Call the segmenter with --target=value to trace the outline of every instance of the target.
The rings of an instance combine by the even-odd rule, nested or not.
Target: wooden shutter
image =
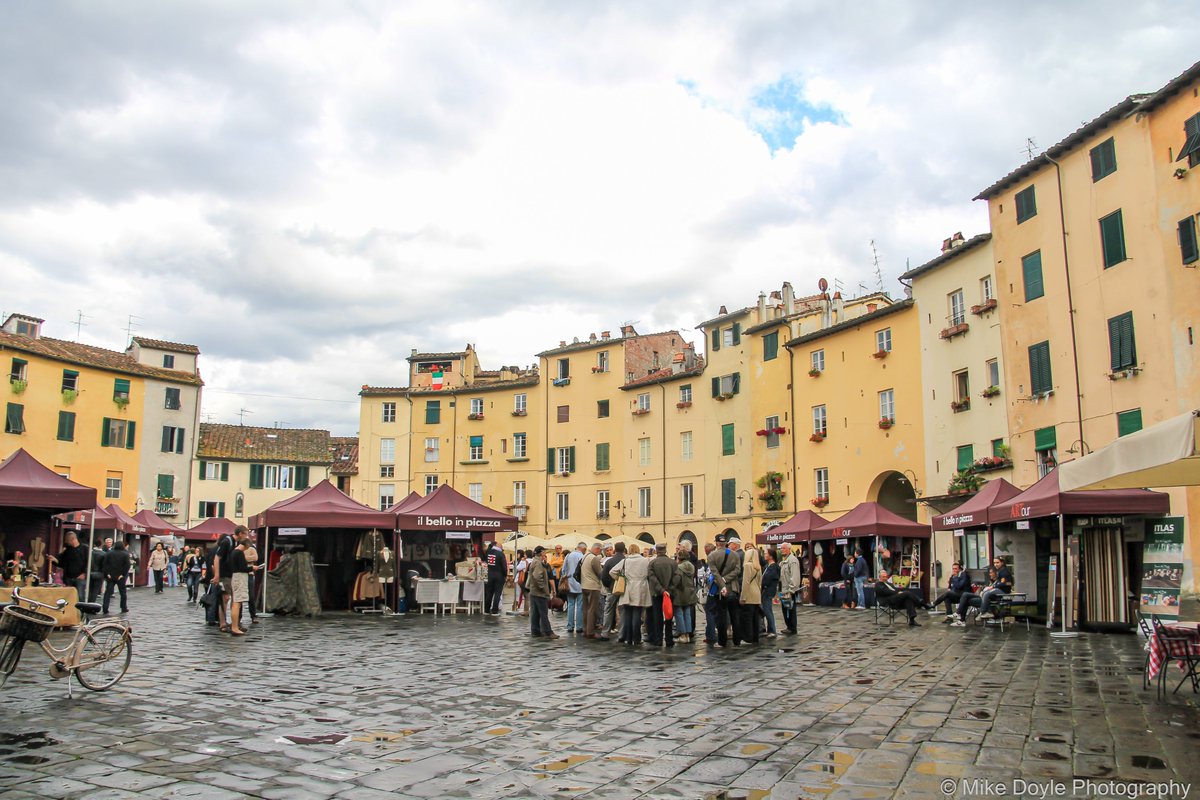
[[[295,489],[302,490],[309,488],[310,474],[310,467],[305,465],[295,467]]]
[[[131,420],[127,422],[127,427],[125,448],[131,450],[135,449],[135,442],[136,422]]]
[[[1106,268],[1113,266],[1126,260],[1125,238],[1123,231],[1123,219],[1121,210],[1118,210],[1100,220],[1100,224],[1104,264]]]
[[[778,352],[778,331],[764,335],[763,340],[763,346],[764,350],[763,357],[764,361],[776,359]]]
[[[602,471],[610,469],[610,448],[609,443],[598,443],[596,446],[596,471]]]
[[[732,373],[732,393],[737,395],[740,391],[740,373]]]
[[[735,479],[723,479],[721,483],[721,501],[723,514],[731,514],[736,513],[736,483]]]
[[[174,492],[173,487],[174,479],[174,475],[159,474],[157,491],[159,497],[174,497]]]
[[[58,440],[63,441],[74,441],[74,430],[75,416],[74,412],[59,411],[59,418],[57,436]]]
[[[1016,214],[1018,224],[1036,215],[1037,214],[1035,189],[1032,185],[1015,194]]]
[[[1038,394],[1052,390],[1052,376],[1048,342],[1042,342],[1029,347],[1031,394]]]
[[[102,430],[101,445],[104,447],[110,446],[110,438],[111,418],[102,418]]]
[[[1110,345],[1110,364],[1112,371],[1130,368],[1136,366],[1136,358],[1132,312],[1128,312],[1108,320]]]
[[[185,432],[183,428],[178,428],[178,436],[175,445],[175,454],[183,454],[184,450],[184,444]]]
[[[1056,428],[1053,426],[1035,430],[1035,450],[1040,451],[1056,449]]]
[[[167,453],[171,452],[173,448],[172,439],[172,428],[169,426],[164,426],[162,430],[162,441],[161,448],[162,452]]]
[[[1119,438],[1138,431],[1142,429],[1142,417],[1140,408],[1123,412],[1117,413],[1118,433]]]
[[[967,445],[957,447],[957,470],[960,471],[968,470],[972,467],[974,462],[973,453],[973,445]]]
[[[229,477],[229,462],[221,462],[220,479],[223,481],[228,481]]]
[[[711,379],[712,383],[712,397],[718,397],[720,394],[720,377],[714,377]]]
[[[547,452],[547,470],[548,474],[554,474],[557,468],[556,461],[556,453],[555,448],[550,447]]]
[[[199,461],[199,480],[207,480],[206,476],[207,462],[205,461]]]
[[[1196,229],[1194,216],[1190,216],[1178,223],[1178,235],[1180,251],[1183,264],[1190,264],[1200,260],[1200,249],[1197,245]]]
[[[216,516],[219,518],[225,518],[225,502],[217,502]]]
[[[1026,302],[1042,297],[1044,293],[1044,287],[1040,249],[1022,258],[1022,268]]]
[[[740,323],[735,322],[732,327],[732,345],[739,345],[741,336],[741,327]]]
[[[198,501],[198,508],[197,517],[202,519],[206,518],[205,515],[205,505],[206,505],[204,501]]]
[[[735,452],[735,431],[733,423],[723,424],[721,429],[722,451],[722,455],[733,455]]]
[[[262,489],[264,484],[264,464],[250,464],[249,489]]]
[[[721,346],[721,332],[719,328],[714,328],[711,333],[711,349],[715,351],[719,350]]]
[[[576,450],[575,446],[570,446],[568,449],[568,472],[573,473],[576,471]]]

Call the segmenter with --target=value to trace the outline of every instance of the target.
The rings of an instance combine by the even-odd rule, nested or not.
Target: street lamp
[[[738,496],[747,498],[748,504],[748,514],[753,515],[753,497],[752,493],[748,490],[742,490]]]

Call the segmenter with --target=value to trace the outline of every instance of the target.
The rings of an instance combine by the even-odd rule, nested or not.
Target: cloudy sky
[[[787,280],[806,293],[824,276],[854,294],[877,285],[870,241],[876,244],[884,289],[900,295],[897,274],[934,256],[943,237],[986,230],[986,208],[969,198],[1025,159],[1026,138],[1045,148],[1130,93],[1155,90],[1196,60],[1191,3],[1100,1],[1054,3],[862,2],[349,2],[173,3],[12,1],[0,10],[0,307],[47,318],[46,335],[74,340],[77,313],[85,314],[80,340],[122,350],[131,314],[138,334],[200,345],[209,419],[229,423],[248,408],[247,423],[357,432],[359,386],[404,384],[409,350],[446,350],[474,342],[486,367],[532,363],[541,349],[633,320],[642,332],[675,327],[688,331],[723,305],[743,306]]]

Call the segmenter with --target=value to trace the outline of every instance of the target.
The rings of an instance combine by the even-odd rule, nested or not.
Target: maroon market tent
[[[386,509],[387,513],[393,514],[397,514],[402,512],[416,504],[422,501],[424,497],[413,490],[406,498]]]
[[[142,522],[136,519],[120,508],[117,504],[114,503],[107,506],[106,511],[111,515],[117,519],[119,524],[117,529],[127,533],[138,535],[146,535],[150,532],[147,526]]]
[[[1141,489],[1122,489],[1061,491],[1059,484],[1059,472],[1053,469],[1043,478],[1020,494],[992,505],[988,510],[988,522],[993,524],[1022,519],[1069,515],[1159,515],[1168,513],[1170,504],[1168,494]]]
[[[96,490],[64,478],[43,465],[21,448],[0,463],[0,506],[36,509],[68,510],[90,508],[96,504]]]
[[[278,502],[252,518],[249,527],[257,529],[269,527],[340,528],[367,529],[376,528],[389,529],[393,527],[395,517],[387,512],[375,510],[350,498],[326,479],[290,498]]]
[[[931,538],[930,526],[906,519],[888,510],[876,502],[863,502],[840,517],[815,528],[809,537],[814,540],[821,538],[844,538],[870,536],[886,536],[908,538]]]
[[[54,519],[65,525],[71,525],[89,527],[94,523],[94,528],[104,530],[120,530],[120,521],[105,509],[97,504],[92,509],[68,512],[55,515]]]
[[[493,510],[459,493],[448,484],[443,484],[427,496],[407,506],[394,516],[396,529],[408,531],[453,531],[480,532],[493,535],[498,532],[517,530],[518,522],[516,517]],[[407,500],[399,505],[405,506]]]
[[[184,540],[217,541],[221,535],[227,534],[232,535],[237,525],[227,518],[209,518],[182,533]]]
[[[934,516],[932,520],[932,529],[940,531],[987,526],[989,518],[989,510],[993,505],[1001,504],[1022,493],[1019,488],[1001,478],[987,483],[973,496],[951,512]]]
[[[813,530],[828,523],[829,521],[808,509],[801,511],[784,523],[769,530],[756,534],[755,539],[756,544],[762,545],[808,542]]]
[[[169,522],[161,517],[155,512],[149,509],[144,509],[133,515],[133,518],[145,525],[151,534],[156,536],[177,535],[183,535],[184,529]]]

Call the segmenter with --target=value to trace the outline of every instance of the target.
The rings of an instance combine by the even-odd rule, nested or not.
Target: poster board
[[[1014,591],[1026,593],[1028,602],[1036,604],[1039,600],[1039,592],[1037,578],[1037,561],[1035,537],[1029,533],[1018,533],[1011,529],[998,527],[993,530],[993,549],[995,555],[1002,558],[1012,568],[1014,580]]]
[[[1145,540],[1143,546],[1143,570],[1139,603],[1140,610],[1144,615],[1155,614],[1165,620],[1178,621],[1183,567],[1183,549],[1184,517],[1165,517],[1157,520],[1146,520]]]

